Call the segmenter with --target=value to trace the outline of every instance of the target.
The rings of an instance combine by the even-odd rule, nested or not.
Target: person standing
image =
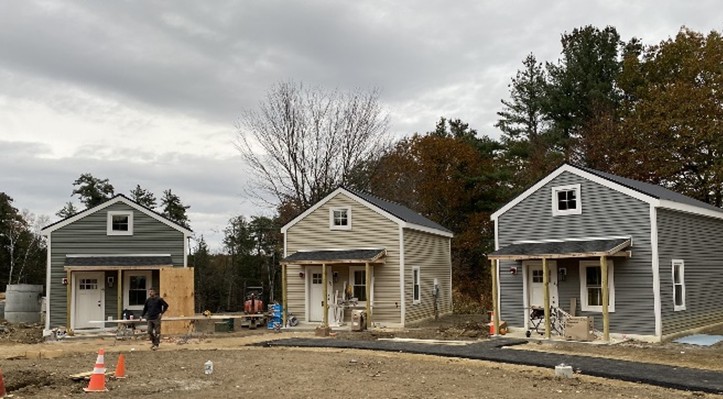
[[[148,291],[149,296],[145,302],[141,317],[147,319],[148,333],[152,343],[151,349],[156,350],[159,346],[160,342],[161,322],[162,316],[168,308],[169,306],[164,299],[160,297],[154,288],[150,288]]]

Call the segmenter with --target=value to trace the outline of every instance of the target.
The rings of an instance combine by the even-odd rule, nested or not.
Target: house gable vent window
[[[129,211],[108,211],[107,228],[107,235],[133,235],[133,212]]]
[[[582,214],[581,186],[578,184],[576,185],[560,186],[552,188],[552,216],[576,214]]]
[[[599,261],[580,261],[580,289],[581,307],[582,311],[598,312],[602,312],[602,275]],[[608,311],[614,313],[615,309],[614,263],[609,259],[607,262],[608,272],[608,290],[609,292]]]
[[[352,220],[352,214],[351,207],[336,207],[330,209],[329,213],[330,223],[330,230],[351,230]]]
[[[685,295],[684,266],[684,261],[679,259],[673,259],[672,262],[673,294],[674,311],[679,311],[686,310]]]

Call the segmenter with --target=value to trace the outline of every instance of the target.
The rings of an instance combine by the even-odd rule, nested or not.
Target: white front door
[[[73,314],[74,322],[74,329],[95,328],[101,328],[104,324],[90,323],[90,321],[99,321],[104,319],[105,313],[104,272],[97,272],[95,273],[74,273],[74,310]]]
[[[540,263],[532,263],[527,265],[527,283],[529,298],[529,307],[538,307],[542,308],[544,303],[544,290],[542,264]],[[551,306],[558,307],[558,302],[557,267],[555,263],[548,261],[549,285],[550,302]]]
[[[322,268],[319,266],[311,266],[306,268],[307,274],[308,282],[308,322],[319,322],[323,321],[323,295],[322,272]]]

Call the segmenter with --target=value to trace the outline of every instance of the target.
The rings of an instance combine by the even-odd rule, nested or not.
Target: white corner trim
[[[564,164],[528,189],[497,211],[492,214],[490,218],[495,219],[502,215],[528,197],[565,172],[571,173],[619,192],[647,203],[657,205],[660,201],[653,197],[590,173],[569,164]]]
[[[46,312],[45,329],[49,334],[50,328],[51,311],[50,302],[51,285],[52,279],[51,281],[52,249],[52,237],[49,233],[47,237],[46,261],[47,265],[46,266]]]
[[[653,284],[654,312],[655,326],[655,337],[662,338],[662,311],[660,285],[659,256],[659,251],[657,219],[657,210],[655,206],[651,205],[650,210],[651,245],[651,261]]]
[[[405,276],[405,255],[404,234],[404,230],[402,226],[399,226],[399,254],[400,270],[399,274],[400,286],[400,308],[401,326],[404,327],[405,325],[406,314],[405,297],[405,286],[404,282]]]

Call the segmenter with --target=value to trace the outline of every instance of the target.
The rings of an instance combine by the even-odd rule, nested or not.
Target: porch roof
[[[384,258],[386,255],[386,249],[361,249],[333,250],[299,251],[281,260],[281,263],[288,264],[320,264],[371,263],[384,263]]]
[[[64,267],[67,270],[101,270],[132,269],[142,268],[145,269],[157,269],[174,265],[170,255],[135,255],[133,256],[66,256]]]
[[[519,243],[506,246],[488,255],[488,259],[511,260],[542,259],[579,258],[609,256],[621,256],[630,257],[630,252],[624,252],[630,246],[632,242],[631,238],[617,238],[613,239],[601,239],[566,241],[561,241],[537,243]]]

